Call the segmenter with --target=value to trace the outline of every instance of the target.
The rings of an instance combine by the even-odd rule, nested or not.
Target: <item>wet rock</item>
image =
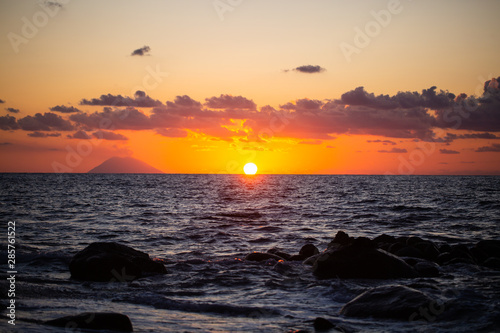
[[[362,241],[357,245],[350,245],[334,251],[327,251],[317,258],[314,264],[313,269],[314,274],[320,278],[367,278],[380,279],[403,278],[417,277],[415,270],[401,259],[385,251],[364,245],[368,245]]]
[[[500,270],[500,260],[499,258],[491,257],[484,261],[483,266],[497,270]]]
[[[411,236],[413,237],[409,237],[406,241],[406,244],[410,246],[412,246],[418,243],[424,242],[423,241],[423,239],[419,237],[415,236]]]
[[[423,258],[425,257],[423,253],[419,250],[412,246],[406,246],[395,252],[395,256],[396,255],[400,257],[406,257]]]
[[[421,277],[438,277],[440,274],[438,265],[432,262],[428,261],[421,261],[416,264],[413,267]]]
[[[328,320],[320,317],[319,317],[314,320],[313,326],[316,332],[317,331],[321,332],[325,331],[328,331],[336,327],[335,326],[335,325]]]
[[[319,253],[319,251],[316,246],[315,246],[312,244],[306,244],[300,249],[299,254],[300,256],[301,254],[304,258],[308,258]]]
[[[292,255],[289,254],[277,249],[274,248],[269,250],[268,249],[267,253],[270,253],[278,256],[285,260],[289,260]]]
[[[347,245],[351,242],[350,238],[347,233],[346,233],[342,231],[338,231],[332,242],[332,243],[336,243],[342,245]]]
[[[124,332],[132,332],[133,330],[132,324],[128,316],[117,313],[84,313],[76,315],[64,317],[44,322],[44,324],[57,327],[61,327],[69,329],[72,331],[82,329],[105,330]]]
[[[413,246],[417,249],[422,252],[424,258],[428,260],[435,261],[440,254],[440,253],[437,247],[433,242],[427,241],[422,241],[424,242],[415,243]]]
[[[313,266],[315,262],[317,259],[318,258],[323,254],[321,253],[319,253],[315,255],[308,258],[303,261],[303,264],[311,266]]]
[[[500,241],[498,240],[483,240],[479,242],[476,245],[477,248],[480,249],[486,253],[488,257],[493,257],[500,258]]]
[[[345,316],[350,317],[363,317],[386,318],[398,319],[403,320],[407,320],[422,307],[429,306],[433,301],[429,296],[415,289],[399,285],[391,285],[373,288],[361,294],[349,302],[341,309],[340,313]]]
[[[377,244],[392,244],[396,242],[396,237],[384,234],[383,234],[374,238],[373,241]]]
[[[164,274],[168,272],[162,263],[154,261],[145,253],[124,245],[112,242],[98,242],[91,244],[74,256],[69,265],[72,278],[87,281],[93,281],[110,282],[117,281],[122,282],[131,281],[141,277],[157,274]]]
[[[265,261],[269,259],[273,259],[277,261],[281,260],[285,260],[283,258],[277,255],[270,253],[255,252],[248,254],[245,258],[245,260],[250,261],[254,261],[258,262]]]

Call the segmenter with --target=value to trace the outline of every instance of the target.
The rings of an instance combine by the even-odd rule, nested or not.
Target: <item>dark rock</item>
[[[500,258],[500,241],[498,240],[482,240],[476,244],[476,247],[482,250],[486,253],[487,253],[488,257],[493,257]]]
[[[440,253],[446,253],[446,252],[450,253],[452,249],[450,245],[445,243],[445,244],[440,245],[439,248]]]
[[[438,249],[434,243],[429,241],[422,241],[424,242],[415,243],[413,246],[420,251],[421,251],[425,259],[433,261],[435,261],[440,254],[439,250]]]
[[[343,245],[346,245],[350,243],[350,238],[347,233],[346,233],[342,231],[338,231],[333,241],[331,242]]]
[[[444,265],[461,264],[475,265],[475,261],[469,258],[456,257],[458,258],[454,258],[444,263]]]
[[[319,251],[316,246],[315,246],[312,244],[306,244],[300,249],[299,254],[300,256],[301,254],[304,258],[308,258],[319,253]]]
[[[303,261],[308,258],[302,255],[298,254],[299,255],[294,255],[289,258],[289,261]]]
[[[316,260],[313,267],[313,271],[316,276],[320,278],[371,278],[378,279],[405,278],[416,277],[417,275],[413,268],[408,265],[401,259],[389,253],[379,249],[350,245],[335,251],[326,251]]]
[[[352,241],[352,245],[357,247],[364,248],[376,248],[376,244],[373,241],[366,237],[358,237]]]
[[[407,320],[422,307],[429,306],[433,301],[430,297],[418,290],[399,285],[392,285],[373,288],[363,293],[352,300],[343,307],[340,312],[343,315],[349,317],[363,317],[386,318],[390,318],[403,320]]]
[[[397,251],[395,254],[396,255],[400,257],[406,257],[423,258],[425,257],[423,253],[419,250],[412,246],[406,246]]]
[[[396,238],[393,236],[383,234],[381,235],[376,237],[372,240],[377,244],[391,244],[396,242]]]
[[[423,242],[423,239],[419,237],[415,236],[411,236],[413,237],[409,237],[406,241],[406,244],[410,246],[414,246],[415,244]]]
[[[476,262],[481,263],[482,263],[488,259],[489,257],[488,253],[482,249],[476,246],[475,246],[469,250]]]
[[[438,277],[440,274],[438,265],[432,262],[423,260],[415,264],[413,267],[421,277]]]
[[[95,281],[110,282],[117,281],[121,282],[130,281],[142,277],[155,274],[164,274],[168,272],[162,263],[154,261],[145,253],[134,249],[127,246],[112,242],[98,242],[91,244],[74,256],[69,265],[72,278],[87,281]]]
[[[315,262],[317,259],[318,258],[322,255],[322,253],[318,253],[320,254],[317,254],[308,258],[303,261],[303,264],[313,266]]]
[[[283,260],[283,258],[274,254],[268,253],[255,252],[248,254],[245,258],[245,260],[250,261],[258,261],[256,262],[264,261],[269,259],[273,259],[277,261],[282,260]]]
[[[128,316],[117,313],[83,313],[73,316],[69,316],[47,321],[44,324],[57,327],[62,327],[73,330],[80,329],[109,330],[123,332],[132,332],[133,330],[132,324]]]
[[[335,325],[328,320],[320,317],[319,317],[315,319],[313,325],[315,330],[318,331],[327,331],[332,329],[335,328]]]
[[[403,245],[407,245],[407,241],[409,237],[403,236],[399,236],[401,237],[397,237],[396,240],[399,243]]]
[[[491,268],[496,270],[500,270],[500,259],[495,257],[491,257],[484,261],[483,265],[486,267]]]
[[[440,254],[436,260],[440,265],[442,265],[449,261],[453,259],[452,254],[448,252],[444,252]]]
[[[289,254],[274,248],[269,250],[268,249],[267,253],[270,253],[278,256],[285,260],[288,260],[293,256]]]
[[[406,246],[398,242],[396,242],[389,246],[388,252],[392,253],[393,254],[397,253],[399,250],[405,247]]]

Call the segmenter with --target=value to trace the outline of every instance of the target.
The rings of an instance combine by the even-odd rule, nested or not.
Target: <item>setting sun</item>
[[[252,163],[247,163],[244,167],[244,173],[248,175],[251,175],[256,174],[257,170],[257,168],[256,164]]]

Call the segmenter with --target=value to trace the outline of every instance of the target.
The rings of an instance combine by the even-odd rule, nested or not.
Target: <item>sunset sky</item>
[[[0,172],[86,172],[113,156],[132,156],[168,173],[242,173],[244,163],[255,162],[260,173],[329,174],[500,174],[500,1],[430,0],[347,1],[331,0],[149,0],[142,1],[104,0],[0,1]]]

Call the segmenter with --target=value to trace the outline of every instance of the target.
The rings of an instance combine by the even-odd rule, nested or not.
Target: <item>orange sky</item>
[[[242,173],[244,163],[256,162],[260,173],[333,174],[500,174],[500,92],[498,84],[500,25],[496,15],[500,10],[499,1],[379,1],[348,3],[340,1],[246,1],[218,8],[217,2],[192,0],[186,1],[34,1],[0,1],[0,68],[0,172],[86,172],[112,156],[132,156],[168,173]]]

